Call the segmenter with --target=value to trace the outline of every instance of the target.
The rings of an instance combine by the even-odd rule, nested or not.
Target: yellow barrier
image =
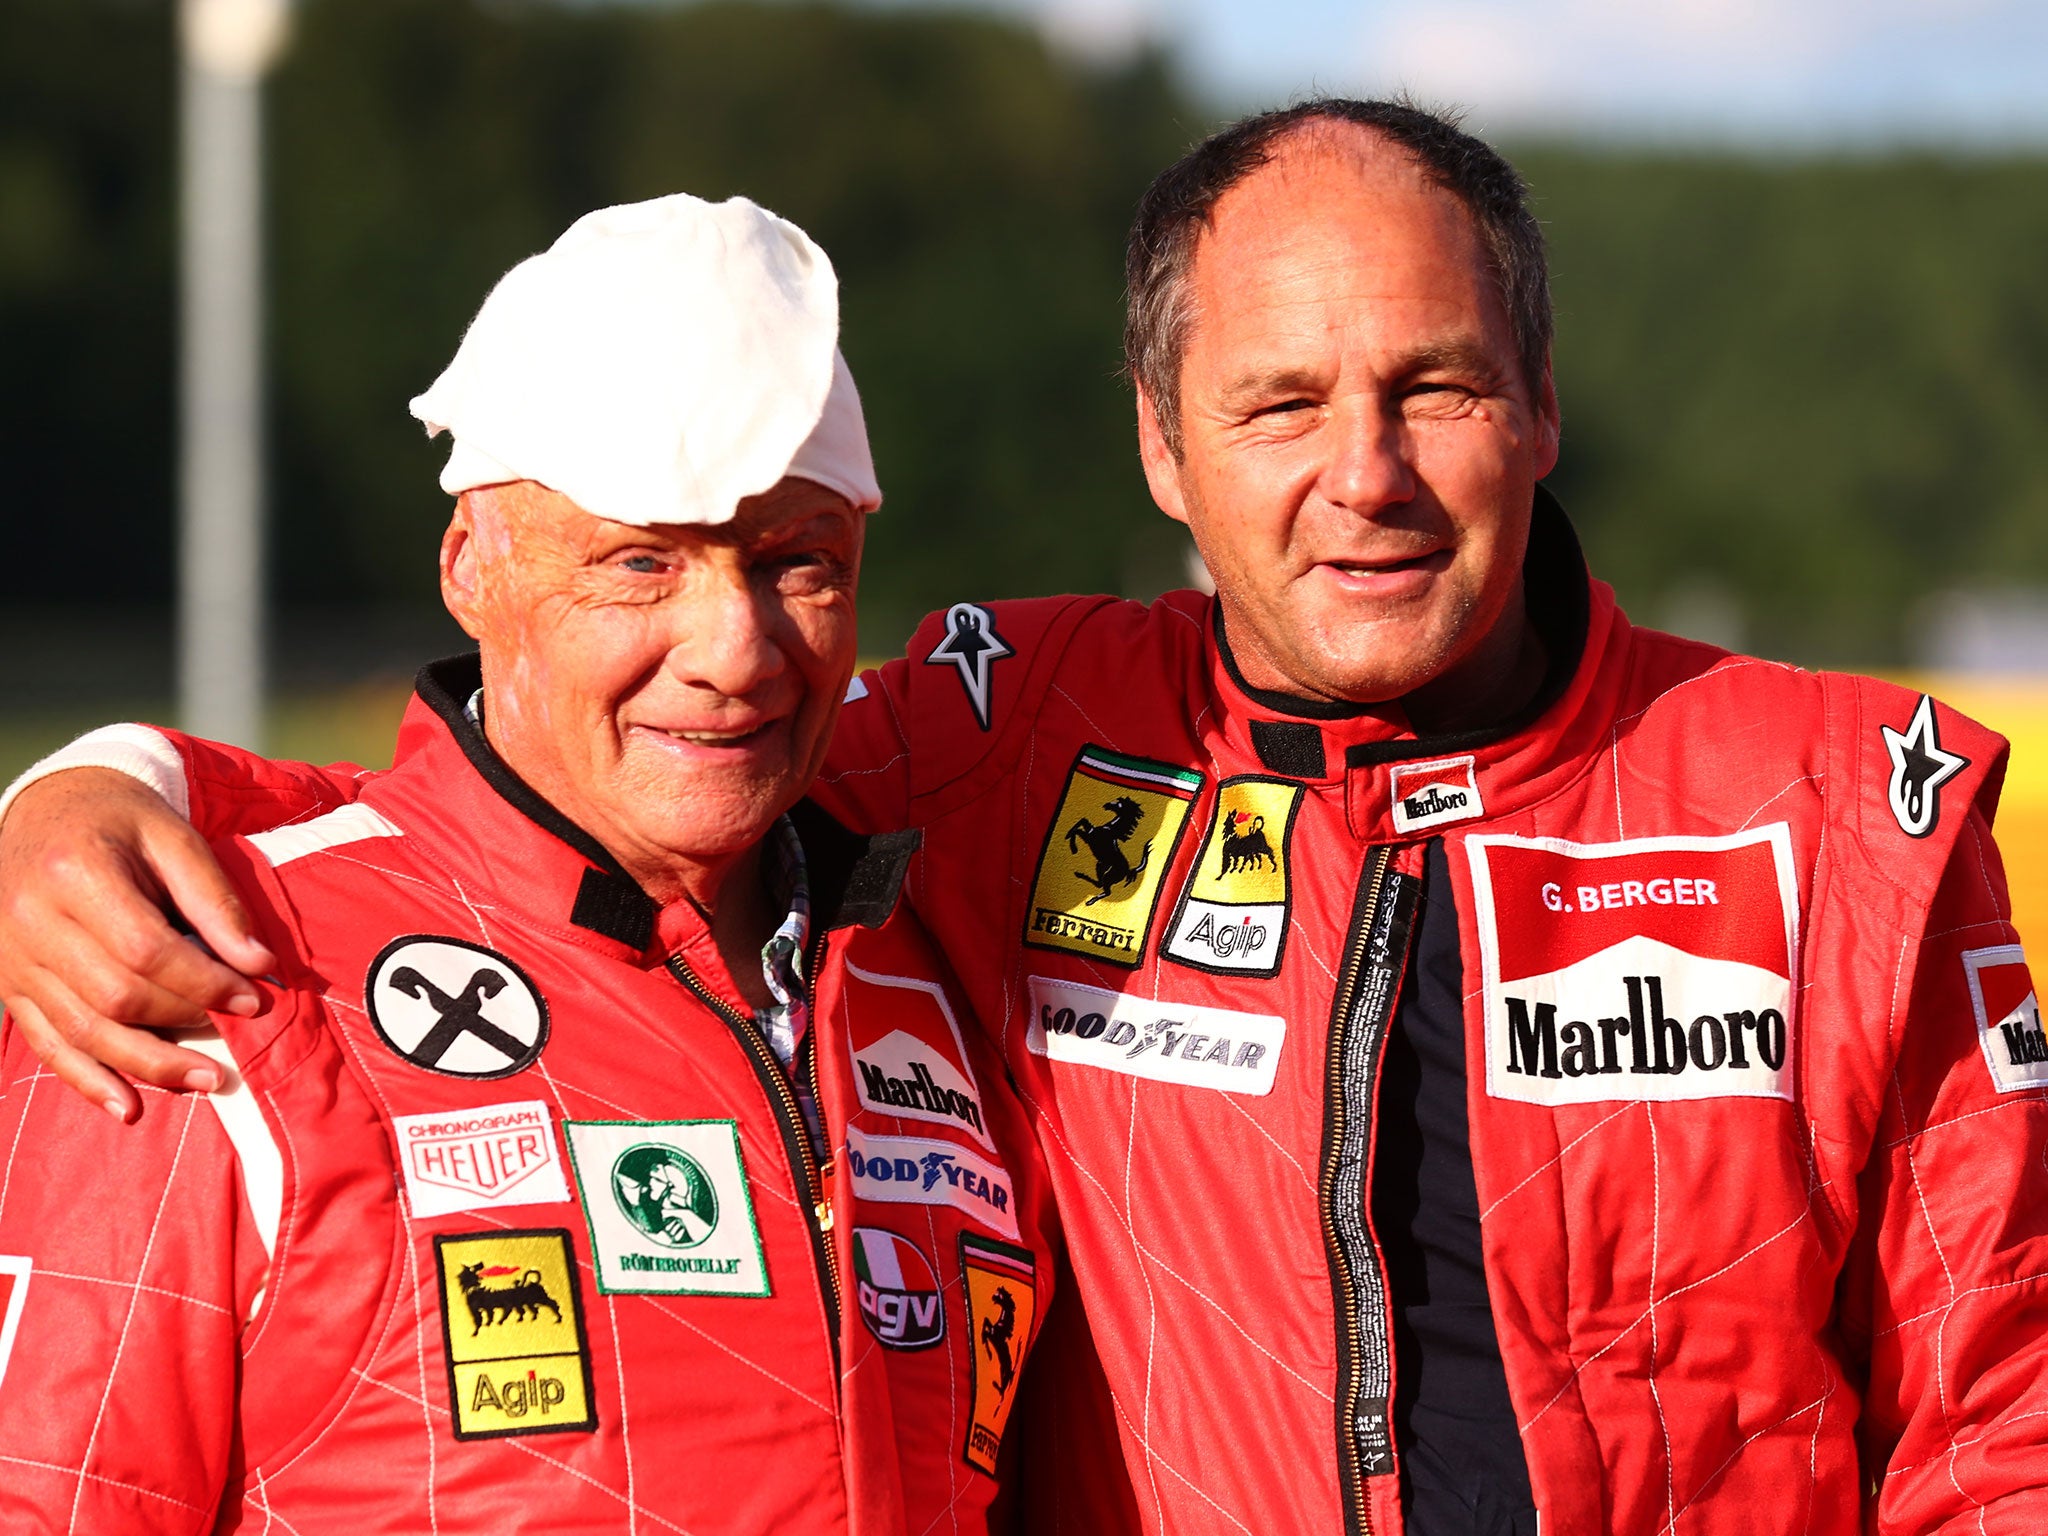
[[[2048,933],[2048,679],[2010,679],[1958,674],[1908,674],[1892,678],[1903,686],[1925,692],[2009,738],[2011,753],[1995,826],[2013,905],[2015,923],[2023,936]]]

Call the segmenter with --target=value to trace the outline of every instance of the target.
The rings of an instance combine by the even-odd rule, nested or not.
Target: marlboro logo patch
[[[0,1383],[3,1383],[25,1303],[32,1262],[27,1256],[0,1255]]]
[[[1286,938],[1289,912],[1289,867],[1292,824],[1304,795],[1303,785],[1287,780],[1249,778],[1227,780],[1220,785],[1212,823],[1162,950],[1172,960],[1206,971],[1271,977],[1278,970]]]
[[[1997,1091],[2012,1092],[2048,1086],[2048,1037],[2044,1037],[2038,1001],[2022,948],[2014,945],[1966,951],[1962,958],[1980,1040]]]
[[[393,1119],[408,1202],[415,1218],[523,1204],[566,1202],[569,1198],[547,1104],[538,1100],[438,1113],[398,1116]]]
[[[569,1233],[557,1228],[434,1238],[455,1437],[460,1440],[587,1430],[596,1428],[589,1354]]]
[[[1488,1093],[1496,1098],[1548,1105],[1603,1101],[1792,1096],[1792,1040],[1799,917],[1788,828],[1781,823],[1723,838],[1650,838],[1598,845],[1512,837],[1476,837],[1468,840],[1481,951]]]
[[[960,1243],[968,1325],[967,1345],[972,1358],[972,1396],[964,1459],[971,1466],[993,1477],[1035,1318],[1035,1264],[1028,1250],[962,1233]]]
[[[1090,746],[1082,751],[1072,769],[1039,860],[1024,938],[1027,944],[1129,967],[1140,965],[1164,876],[1203,778],[1199,773]]]
[[[1429,762],[1397,765],[1391,770],[1392,820],[1396,831],[1407,833],[1483,815],[1483,805],[1476,780],[1474,756],[1466,756]]]
[[[591,1235],[599,1294],[688,1294],[760,1297],[771,1293],[735,1122],[728,1120],[666,1122],[565,1122],[573,1165]]]
[[[970,1071],[959,1024],[941,985],[928,980],[866,971],[848,962],[843,992],[860,1102],[876,1112],[963,1129],[994,1150],[984,1122],[982,1097]]]

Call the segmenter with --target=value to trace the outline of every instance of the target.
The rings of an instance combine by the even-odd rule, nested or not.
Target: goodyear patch
[[[860,1201],[902,1204],[947,1205],[1012,1239],[1020,1236],[1011,1182],[1005,1168],[950,1140],[893,1136],[868,1135],[849,1125],[846,1131],[846,1151],[855,1195]]]
[[[1290,913],[1289,847],[1293,822],[1305,793],[1302,785],[1289,780],[1250,777],[1225,780],[1219,787],[1211,825],[1162,948],[1168,958],[1200,970],[1269,977],[1279,970]]]
[[[968,1326],[967,1346],[971,1356],[971,1393],[969,1421],[963,1455],[969,1465],[993,1477],[1036,1315],[1035,1261],[1029,1250],[962,1232],[960,1246]]]
[[[532,1229],[434,1237],[454,1433],[458,1440],[591,1430],[596,1427],[589,1349],[577,1285],[571,1236],[562,1229]]]
[[[1070,773],[1039,860],[1024,938],[1027,944],[1128,967],[1140,965],[1164,878],[1203,778],[1199,772],[1112,752],[1092,744],[1081,751]]]
[[[0,1255],[0,1382],[3,1382],[24,1306],[32,1265],[28,1256]]]
[[[729,1119],[667,1122],[565,1122],[573,1166],[590,1230],[600,1294],[688,1294],[763,1297],[771,1292],[735,1123]]]

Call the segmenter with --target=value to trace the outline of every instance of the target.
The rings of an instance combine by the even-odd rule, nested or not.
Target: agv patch
[[[2022,948],[2018,944],[1966,951],[1961,955],[1980,1041],[1996,1090],[2005,1093],[2048,1086],[2048,1037],[2044,1037],[2038,1000]]]
[[[727,1119],[665,1122],[600,1121],[564,1122],[573,1166],[591,1236],[599,1294],[684,1294],[763,1297],[771,1291],[735,1122]]]
[[[1077,756],[1040,855],[1024,937],[1026,944],[1128,967],[1140,965],[1164,878],[1204,776],[1197,772],[1088,746]]]
[[[573,1246],[569,1233],[559,1229],[533,1229],[434,1237],[454,1435],[459,1440],[590,1430],[596,1427],[589,1347],[576,1279]]]
[[[1781,823],[1721,838],[1657,837],[1602,844],[1483,835],[1467,840],[1481,953],[1488,1093],[1495,1098],[1547,1105],[1617,1100],[1683,1100],[1732,1097],[1792,1098],[1794,1005],[1800,917],[1788,827]]]
[[[1304,786],[1290,780],[1249,777],[1224,780],[1219,787],[1211,825],[1162,947],[1168,958],[1204,971],[1260,976],[1275,975],[1282,959],[1290,910],[1291,829],[1304,795]]]
[[[945,1331],[943,1290],[933,1263],[912,1241],[886,1228],[856,1227],[852,1235],[857,1304],[864,1324],[872,1336],[885,1347],[908,1351],[928,1348],[942,1341]]]
[[[967,1346],[972,1360],[970,1416],[963,1456],[969,1465],[993,1477],[1036,1316],[1035,1261],[1029,1250],[962,1233],[960,1247],[968,1328]]]
[[[5,1374],[17,1334],[24,1306],[33,1262],[28,1256],[0,1255],[0,1384],[4,1384]]]

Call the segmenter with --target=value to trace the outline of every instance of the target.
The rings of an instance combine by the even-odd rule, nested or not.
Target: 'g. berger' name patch
[[[1799,917],[1788,828],[1780,823],[1721,838],[1654,837],[1600,845],[1496,835],[1468,840],[1483,971],[1488,1093],[1496,1098],[1547,1105],[1613,1101],[1792,1096],[1791,1044]]]

